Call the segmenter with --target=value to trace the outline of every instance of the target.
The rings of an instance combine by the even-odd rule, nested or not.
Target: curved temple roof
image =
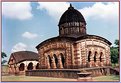
[[[13,57],[15,59],[15,63],[18,63],[22,61],[29,60],[34,60],[38,61],[39,57],[38,59],[39,55],[37,53],[29,51],[20,51],[12,53],[10,57]],[[9,59],[8,63],[9,65],[9,61],[10,61]]]
[[[99,36],[94,35],[90,35],[86,34],[84,35],[83,35],[79,36],[81,35],[77,36],[78,35],[72,36],[59,36],[48,39],[42,42],[38,45],[37,44],[36,48],[39,49],[39,47],[47,43],[57,40],[58,41],[64,40],[73,41],[71,42],[75,41],[73,42],[80,40],[88,38],[92,38],[101,40],[105,42],[110,45],[111,45],[111,42],[104,38]],[[81,22],[85,24],[86,26],[86,22],[83,16],[78,10],[74,9],[74,7],[72,7],[71,3],[70,6],[68,9],[68,11],[67,9],[61,17],[59,22],[59,26],[64,23],[71,22]]]
[[[101,40],[105,42],[110,45],[111,45],[111,42],[104,38],[99,36],[93,35],[84,35],[77,38],[71,37],[61,37],[59,36],[48,39],[42,42],[38,45],[37,44],[36,48],[39,49],[39,47],[49,42],[55,41],[56,40],[60,41],[61,40],[68,40],[73,42],[74,41],[82,40],[83,39],[92,38]]]
[[[68,10],[65,11],[61,17],[58,25],[60,25],[64,23],[73,22],[81,22],[85,24],[86,24],[86,22],[83,16],[78,10],[74,9],[74,7],[72,7],[71,3],[70,6],[68,9]]]

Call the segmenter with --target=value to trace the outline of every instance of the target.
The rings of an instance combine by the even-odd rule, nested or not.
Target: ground
[[[8,66],[4,65],[3,67],[2,65],[2,73],[3,77],[2,75],[2,81],[77,81],[77,79],[71,79],[63,78],[59,78],[45,77],[41,77],[33,76],[29,76],[19,75],[21,76],[9,75],[5,76],[8,71]],[[103,76],[93,77],[92,80],[95,81],[119,81],[119,74],[118,76],[114,75],[110,75],[112,76]]]
[[[59,78],[45,77],[41,77],[27,76],[22,75],[20,76],[16,76],[12,75],[10,76],[2,76],[2,81],[77,81],[77,79],[73,79]],[[103,76],[93,77],[92,80],[95,81],[119,81],[119,76],[112,75],[110,76]]]

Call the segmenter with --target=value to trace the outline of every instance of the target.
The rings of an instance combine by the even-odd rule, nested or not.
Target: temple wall
[[[86,34],[86,25],[84,23],[80,22],[68,22],[70,23],[65,23],[60,25],[59,28],[59,36],[72,36],[74,34],[75,35],[79,35],[77,36],[84,34]]]
[[[23,63],[27,66],[30,65],[28,64],[32,62],[34,66],[39,62],[37,61],[23,61],[19,63],[18,62],[17,66],[20,66],[21,63]]]
[[[72,49],[73,51],[71,42],[63,41],[54,41],[52,42],[48,42],[48,43],[41,46],[38,50],[39,56],[40,68],[43,69],[48,69],[53,68],[51,69],[60,68],[70,68],[72,66],[73,62],[72,57],[73,59],[72,54]]]
[[[80,67],[90,67],[94,66],[92,67],[101,66],[109,66],[111,64],[110,55],[110,46],[106,43],[100,40],[96,39],[83,39],[85,40],[81,40],[76,42],[77,46],[76,50],[77,49],[78,58],[78,62],[81,62],[79,63]],[[95,56],[95,61],[94,59]]]
[[[37,61],[22,61],[22,62],[15,64],[11,64],[7,66],[9,66],[9,70],[8,70],[10,74],[25,74],[25,71],[29,69],[28,66],[30,66],[32,70],[35,70],[37,65],[39,62]],[[31,64],[32,62],[32,66]]]
[[[66,78],[77,79],[78,77],[78,73],[82,74],[81,73],[83,74],[83,72],[84,74],[83,69],[41,69],[39,70],[31,70],[33,71],[29,70],[31,71],[26,71],[26,76],[33,76],[48,77],[62,78]],[[85,71],[87,71],[87,73],[91,73],[91,77],[100,76],[104,75],[117,74],[117,75],[120,74],[115,72],[117,71],[113,71],[110,67],[99,67],[95,68],[84,68]],[[85,73],[86,75],[86,72]]]
[[[69,41],[64,40],[62,41],[57,40],[48,42],[41,46],[40,47],[38,50],[39,56],[39,60],[41,70],[42,69],[58,69],[65,68],[65,69],[69,68],[74,69],[90,67],[108,66],[111,64],[110,55],[110,46],[106,43],[101,40],[97,39],[82,39],[84,40],[79,40],[75,42]]]

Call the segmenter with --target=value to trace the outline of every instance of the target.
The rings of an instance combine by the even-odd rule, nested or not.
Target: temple
[[[40,76],[59,77],[72,78],[76,78],[79,76],[76,74],[82,72],[82,68],[84,71],[91,72],[93,76],[100,75],[105,75],[110,73],[108,66],[112,65],[111,64],[110,53],[110,48],[111,42],[106,39],[100,36],[87,34],[86,30],[87,30],[86,24],[87,24],[82,14],[77,10],[70,4],[70,7],[65,11],[61,17],[58,25],[59,29],[59,36],[48,39],[42,42],[38,45],[36,47],[38,51],[39,57],[39,69],[37,70],[30,71],[26,71],[26,75],[31,76]]]
[[[59,36],[52,38],[48,39],[41,43],[36,47],[38,51],[39,55],[40,68],[45,69],[60,69],[65,68],[63,69],[74,68],[83,68],[92,67],[107,66],[111,64],[110,61],[110,47],[111,43],[106,39],[102,37],[94,35],[91,35],[87,34],[86,29],[86,22],[83,16],[80,12],[70,5],[70,6],[67,11],[65,11],[63,15],[61,17],[58,25],[59,27]]]
[[[25,71],[28,70],[34,70],[39,69],[39,65],[38,58],[39,60],[38,55],[38,54],[34,52],[30,51],[17,51],[19,52],[15,52],[11,54],[8,62],[8,70],[9,74],[17,74],[22,75],[20,74],[25,74]]]

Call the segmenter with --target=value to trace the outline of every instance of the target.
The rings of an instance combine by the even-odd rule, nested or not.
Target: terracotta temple
[[[70,4],[70,7],[64,12],[59,21],[58,27],[59,29],[59,36],[48,39],[42,42],[38,45],[36,47],[38,51],[39,57],[39,69],[35,70],[30,70],[26,71],[26,75],[29,76],[38,76],[57,77],[72,78],[76,78],[78,77],[78,73],[81,73],[85,71],[87,72],[91,72],[91,75],[94,76],[101,75],[105,75],[110,74],[110,71],[109,66],[111,65],[110,52],[110,48],[111,42],[106,39],[102,37],[95,35],[91,35],[87,33],[87,29],[86,24],[87,24],[82,14],[77,10]]]

